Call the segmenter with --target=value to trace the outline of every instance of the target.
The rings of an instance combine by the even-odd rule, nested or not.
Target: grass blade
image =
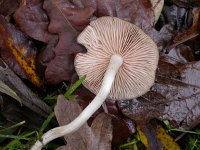
[[[72,85],[72,87],[63,95],[68,99],[73,98],[71,97],[70,97],[73,92],[81,85],[86,78],[86,75],[85,75],[82,77]]]
[[[25,124],[25,121],[21,121],[23,122],[20,122],[7,128],[1,129],[0,132],[2,132],[7,131],[22,125]]]
[[[39,137],[41,137],[42,136],[44,131],[49,124],[52,119],[55,115],[54,111],[53,113],[50,114],[47,118],[42,125],[42,126],[39,131]]]
[[[23,137],[19,136],[11,135],[6,135],[0,134],[0,137],[3,138],[9,138],[13,139],[26,140],[30,140],[30,138]]]

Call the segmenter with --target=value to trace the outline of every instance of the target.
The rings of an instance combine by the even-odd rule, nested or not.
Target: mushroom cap
[[[146,93],[154,83],[156,69],[157,67],[159,55],[157,47],[153,40],[147,35],[138,27],[135,25],[117,18],[108,16],[99,18],[91,22],[80,34],[77,39],[78,42],[86,47],[88,53],[80,53],[76,55],[75,62],[75,68],[78,75],[81,76],[86,75],[86,80],[82,83],[85,87],[95,94],[99,92],[103,78],[109,63],[112,55],[117,54],[123,56],[123,63],[116,74],[115,79],[108,97],[117,100],[123,100],[135,98],[140,96]]]

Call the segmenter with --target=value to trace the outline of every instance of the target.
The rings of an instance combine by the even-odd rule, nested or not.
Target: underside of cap
[[[88,89],[95,94],[97,94],[101,86],[102,81],[109,62],[112,55],[117,54],[123,57],[123,63],[116,75],[109,97],[113,99],[119,100],[123,100],[135,98],[142,95],[148,91],[154,82],[157,65],[159,56],[157,47],[151,38],[147,35],[138,27],[130,23],[114,17],[101,17],[90,23],[78,37],[77,41],[86,47],[87,51],[85,54],[81,53],[77,54],[75,61],[75,68],[79,76],[86,75],[86,79],[83,84]]]

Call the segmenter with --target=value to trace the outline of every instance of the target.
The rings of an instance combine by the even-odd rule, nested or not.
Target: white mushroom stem
[[[68,124],[64,126],[58,127],[55,128],[50,130],[43,135],[41,141],[38,140],[32,147],[31,150],[41,150],[44,145],[57,138],[68,134],[73,132],[79,129],[83,124],[87,122],[87,121],[92,115],[95,111],[99,109],[109,94],[116,75],[116,74],[118,71],[123,62],[123,60],[122,56],[116,54],[111,56],[110,62],[104,76],[102,84],[98,94],[96,96],[93,100],[82,112],[75,120]]]

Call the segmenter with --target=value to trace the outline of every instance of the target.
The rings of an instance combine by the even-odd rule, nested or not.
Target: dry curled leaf
[[[9,66],[11,68],[19,75],[23,78],[28,79],[34,84],[38,86],[39,86],[43,85],[36,71],[36,57],[37,51],[32,42],[25,34],[18,30],[12,25],[2,16],[0,16],[0,49],[1,47],[0,53],[2,58]]]
[[[10,86],[8,86],[3,82],[0,80],[0,92],[1,92],[8,95],[13,98],[17,100],[17,101],[21,103],[21,99],[19,97],[15,92],[16,91],[14,91],[10,88],[8,87]]]
[[[87,150],[93,150],[91,149],[100,150],[111,150],[112,134],[113,130],[112,123],[112,118],[108,115],[104,113],[97,115],[90,128],[86,123],[79,130],[74,133],[64,137],[67,143],[67,145],[59,148],[56,150],[65,150],[63,149],[72,150],[78,149]],[[56,108],[55,106],[55,111],[56,117],[60,125],[64,125],[70,122],[80,114],[82,110],[81,108],[76,101],[71,102],[66,100],[61,94],[58,98]]]
[[[164,5],[164,0],[150,0],[151,4],[152,4],[152,8],[154,12],[155,19],[153,23],[154,26],[157,22],[159,18]]]

